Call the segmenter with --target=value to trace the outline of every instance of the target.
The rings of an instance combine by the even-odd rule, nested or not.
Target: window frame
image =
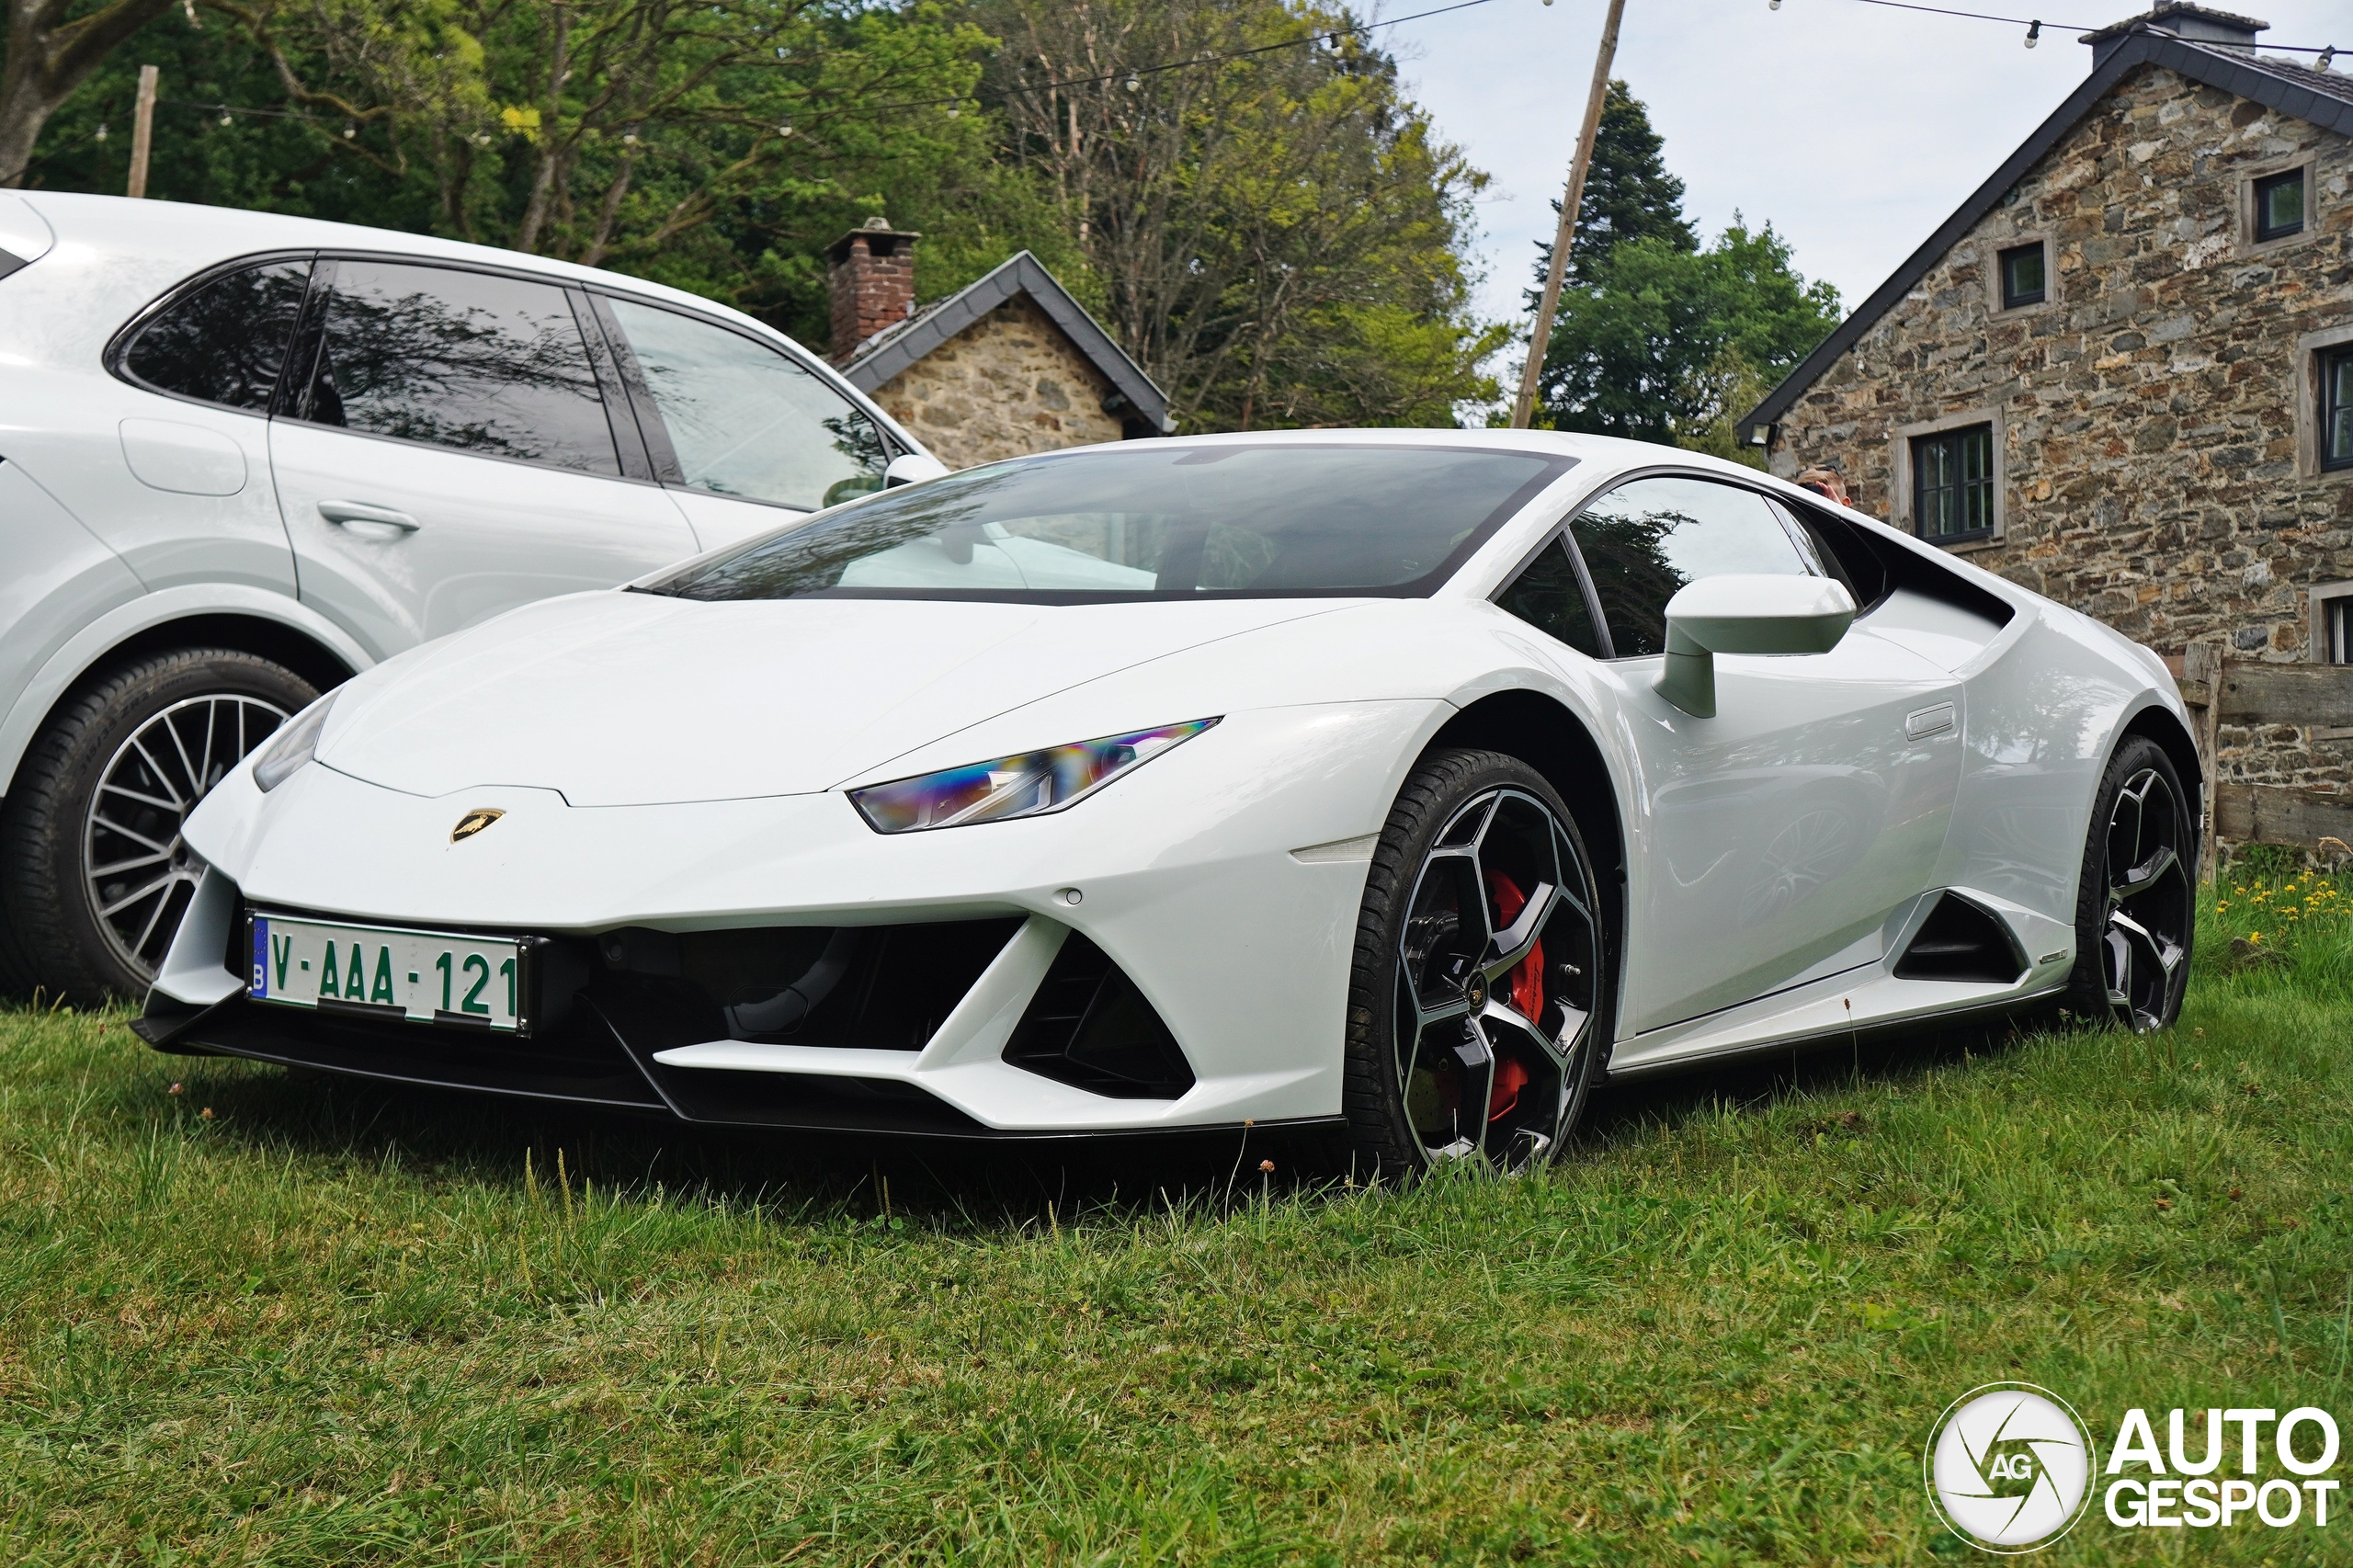
[[[2353,341],[2320,347],[2313,352],[2313,366],[2317,392],[2314,460],[2317,471],[2323,473],[2353,471],[2353,449],[2333,457],[2326,449],[2335,416],[2353,412],[2353,398],[2338,403],[2334,397],[2336,378],[2330,372],[2340,366],[2353,368]]]
[[[1894,427],[1890,431],[1891,523],[1926,543],[1943,550],[1963,552],[1996,548],[2006,540],[2007,483],[2006,426],[2002,410],[1996,405],[1974,407],[1936,419]],[[1934,539],[1922,533],[1917,519],[1917,484],[1914,455],[1915,440],[1977,426],[1990,426],[1992,501],[1990,529]]]
[[[2052,300],[2051,246],[2042,236],[2027,236],[2013,244],[1997,247],[1995,254],[1995,277],[1993,280],[1996,311],[2002,312],[2012,312],[2049,303]],[[2041,261],[2043,274],[2040,286],[2030,297],[2013,294],[2009,280],[2009,265],[2012,258],[2034,252]]]
[[[2353,461],[2325,459],[2325,420],[2327,406],[2326,369],[2340,351],[2353,349],[2353,322],[2302,335],[2296,341],[2290,374],[2297,436],[2297,472],[2300,479],[2335,483],[2353,479]]]
[[[101,363],[112,377],[145,393],[229,415],[266,419],[275,416],[289,386],[295,363],[305,356],[307,332],[317,290],[319,253],[313,248],[267,250],[238,256],[208,267],[178,281],[127,319],[111,335],[101,354]],[[216,280],[249,268],[285,263],[307,263],[311,267],[305,291],[271,397],[262,408],[240,408],[155,385],[136,375],[127,365],[131,347],[146,326]]]
[[[2353,582],[2338,582],[2317,585],[2308,589],[2309,624],[2306,652],[2308,662],[2340,666],[2353,666]],[[2348,620],[2345,659],[2329,659],[2329,623],[2341,607]]]
[[[2304,233],[2310,222],[2309,204],[2310,189],[2305,169],[2299,167],[2256,177],[2251,181],[2250,194],[2253,204],[2253,238],[2256,244],[2269,244],[2294,237]],[[2271,229],[2265,210],[2267,195],[2292,183],[2304,199],[2302,207],[2293,225]]]
[[[269,416],[307,424],[319,355],[324,348],[324,310],[333,295],[340,263],[350,261],[429,268],[509,279],[552,289],[562,295],[579,332],[615,452],[618,472],[604,472],[340,426],[316,425],[347,436],[589,478],[627,483],[652,483],[633,426],[618,416],[613,397],[618,384],[603,355],[580,289],[565,279],[521,268],[449,262],[414,254],[347,250],[316,251],[302,311]]]
[[[1912,477],[1914,532],[1922,541],[1939,545],[1967,543],[1994,536],[1992,494],[1995,485],[1991,424],[1972,424],[1911,437],[1914,472]],[[1965,513],[1969,492],[1980,483],[1986,487],[1985,523],[1982,528],[1957,529],[1932,536],[1926,533],[1924,517],[1927,476],[1920,459],[1921,449],[1927,446],[1949,448],[1962,470],[1950,487]],[[1986,443],[1985,474],[1974,481],[1965,473],[1965,447],[1982,432]]]
[[[1817,545],[1782,497],[1765,486],[1746,483],[1731,475],[1670,465],[1659,465],[1619,472],[1568,510],[1544,535],[1541,542],[1523,554],[1501,578],[1487,598],[1500,609],[1502,597],[1556,539],[1564,542],[1585,594],[1588,614],[1608,663],[1664,656],[1660,654],[1619,653],[1588,566],[1574,538],[1574,524],[1595,505],[1631,483],[1660,477],[1682,478],[1717,484],[1757,496],[1802,561],[1817,555]],[[1836,581],[1836,575],[1824,572],[1824,580]]]
[[[2280,248],[2310,241],[2320,232],[2316,204],[2318,194],[2314,154],[2307,152],[2284,160],[2273,160],[2249,167],[2240,176],[2237,205],[2238,229],[2236,254],[2242,257],[2268,254]],[[2288,176],[2301,176],[2305,201],[2302,224],[2297,229],[2266,236],[2263,231],[2258,189]]]
[[[782,358],[814,376],[819,383],[836,392],[873,426],[881,440],[885,464],[915,450],[874,402],[796,344],[775,342],[729,320],[625,290],[592,285],[581,290],[617,362],[620,384],[642,437],[654,478],[665,486],[717,495],[686,481],[674,444],[627,334],[611,306],[614,300],[644,309],[660,310],[724,331]],[[810,509],[757,497],[726,494],[722,499],[773,508],[794,516],[811,516]]]

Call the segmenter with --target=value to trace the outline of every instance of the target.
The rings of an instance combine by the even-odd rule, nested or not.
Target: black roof
[[[864,341],[840,372],[870,395],[1000,305],[1026,293],[1126,400],[1135,419],[1165,433],[1171,426],[1166,395],[1028,250],[1024,249],[974,283]]]
[[[2353,136],[2353,78],[2278,59],[2257,58],[2248,50],[2187,40],[2157,28],[2143,16],[2119,40],[2111,28],[2097,35],[2104,46],[2086,79],[1984,184],[1800,365],[1738,424],[1739,438],[1745,443],[1755,427],[1774,423],[1891,308],[2126,75],[2143,64],[2154,64],[2344,135]]]

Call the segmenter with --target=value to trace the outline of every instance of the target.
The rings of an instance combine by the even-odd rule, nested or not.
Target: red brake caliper
[[[1543,1006],[1543,949],[1539,939],[1524,960],[1507,976],[1512,1006],[1533,1023],[1540,1019]],[[1518,1096],[1529,1078],[1526,1067],[1514,1057],[1499,1057],[1495,1071],[1487,1116],[1491,1122],[1509,1113],[1516,1106]],[[1489,872],[1490,889],[1496,904],[1498,920],[1506,926],[1519,915],[1528,898],[1505,873]]]

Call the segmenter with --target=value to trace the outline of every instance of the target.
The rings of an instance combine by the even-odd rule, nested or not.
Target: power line
[[[1961,10],[1916,3],[1913,0],[1855,0],[1856,3],[1967,19],[1979,19],[2029,28],[2029,48],[2039,39],[2040,29],[2046,26],[2061,31],[2095,32],[2110,24],[2075,24],[2040,18],[2018,17]],[[2255,45],[2254,49],[2331,56],[2340,51],[2334,46],[2294,46],[2264,42]],[[2211,43],[2214,40],[2185,39],[2191,43]],[[1780,9],[1780,0],[1771,0],[1771,9]]]

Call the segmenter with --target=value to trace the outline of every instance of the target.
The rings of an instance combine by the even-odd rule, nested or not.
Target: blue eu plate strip
[[[253,939],[251,994],[258,999],[267,997],[268,966],[268,923],[266,918],[256,917],[252,921]]]

